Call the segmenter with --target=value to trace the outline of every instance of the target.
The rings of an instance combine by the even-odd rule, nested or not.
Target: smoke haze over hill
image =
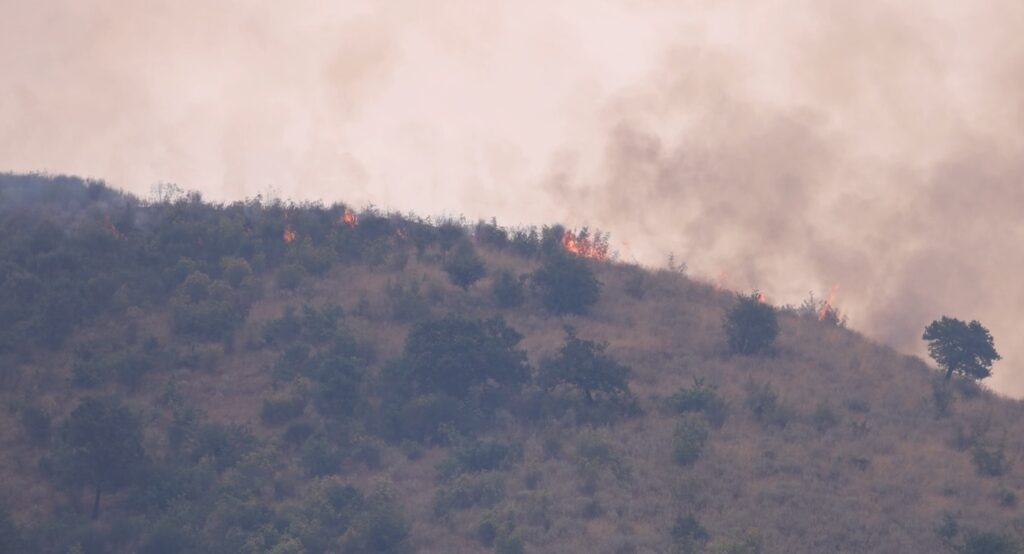
[[[1024,326],[1016,308],[1024,303],[1020,272],[1024,267],[1024,5],[1017,1],[963,2],[845,2],[792,0],[754,5],[736,0],[525,3],[483,2],[295,2],[286,7],[271,3],[182,1],[162,3],[0,0],[0,170],[69,172],[103,179],[144,196],[154,182],[175,182],[221,200],[275,191],[283,197],[375,204],[424,214],[454,212],[516,224],[557,220],[609,230],[623,258],[659,265],[671,251],[697,274],[721,275],[732,288],[762,287],[772,301],[798,303],[807,293],[839,284],[839,304],[856,328],[907,351],[920,352],[923,325],[942,314],[981,321],[991,328],[1005,360],[996,366],[993,387],[1016,396],[1024,395]]]

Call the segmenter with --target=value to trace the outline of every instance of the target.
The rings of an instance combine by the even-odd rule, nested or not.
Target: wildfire
[[[294,241],[296,237],[296,234],[291,224],[286,224],[283,234],[283,239],[285,243],[290,243]]]
[[[565,250],[580,257],[584,257],[603,261],[607,259],[608,253],[608,246],[607,241],[602,239],[600,235],[594,236],[592,239],[585,230],[575,234],[572,231],[566,230],[562,239],[563,246]]]
[[[124,237],[113,223],[109,214],[106,214],[104,218],[104,223],[103,225],[106,231],[111,234],[114,238],[118,239],[122,239]]]
[[[827,298],[823,302],[819,310],[818,315],[819,321],[825,321],[834,309],[837,294],[840,285],[836,284],[830,288]]]
[[[350,208],[345,208],[343,213],[340,219],[340,222],[351,228],[352,228],[358,225],[358,217]]]
[[[759,303],[767,303],[767,298],[765,294],[765,293],[758,291],[757,294],[756,298]]]

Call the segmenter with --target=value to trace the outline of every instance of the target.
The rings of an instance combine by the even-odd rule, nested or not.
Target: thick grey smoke
[[[169,2],[0,0],[0,169],[77,172],[144,194],[154,182],[170,180],[219,200],[276,190],[281,196],[369,203],[422,213],[457,212],[514,223],[559,220],[609,229],[622,256],[658,265],[670,251],[708,279],[719,274],[734,288],[762,287],[775,302],[798,302],[808,293],[839,284],[839,304],[856,328],[907,351],[919,352],[923,325],[942,314],[978,319],[990,327],[1004,356],[991,383],[1005,393],[1024,395],[1024,324],[1016,311],[1024,302],[1024,252],[1024,3],[1006,0],[978,2],[919,0],[850,2],[806,0],[754,3],[739,0],[508,2],[474,0],[366,2]]]

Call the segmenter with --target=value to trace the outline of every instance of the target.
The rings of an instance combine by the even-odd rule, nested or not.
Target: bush
[[[433,507],[435,515],[439,517],[444,517],[452,512],[477,507],[485,508],[493,506],[505,498],[505,487],[503,479],[498,475],[491,473],[462,474],[450,480],[439,487],[434,496]]]
[[[306,405],[306,400],[298,396],[292,396],[290,397],[273,398],[264,400],[261,410],[260,415],[263,422],[268,425],[280,425],[289,421],[302,415]]]
[[[977,441],[972,448],[972,461],[978,474],[983,476],[996,477],[1004,475],[1008,470],[1009,466],[1009,462],[1006,458],[1004,445],[1001,443],[994,445],[987,444],[983,441]]]
[[[580,389],[587,404],[594,403],[596,393],[608,397],[628,395],[629,391],[628,382],[630,368],[619,363],[606,353],[607,344],[581,339],[575,334],[575,330],[566,326],[566,341],[555,357],[544,364],[542,377],[544,384],[551,387],[563,384]]]
[[[771,305],[761,302],[759,293],[755,291],[748,296],[740,295],[737,300],[736,304],[727,311],[723,325],[726,333],[729,350],[734,354],[750,355],[769,351],[779,333],[779,327],[775,310]]]
[[[443,267],[452,283],[466,290],[486,274],[484,263],[478,255],[470,242],[466,241],[460,243],[454,253],[445,263]]]
[[[709,534],[702,524],[692,515],[677,517],[671,529],[671,534],[673,545],[672,554],[696,554],[703,551],[703,547],[710,538]]]
[[[543,264],[532,276],[532,281],[538,292],[545,308],[556,314],[585,314],[599,300],[601,284],[597,279],[586,261],[561,251],[557,251],[547,256]]]
[[[506,386],[517,387],[528,381],[530,374],[525,352],[517,348],[522,336],[499,318],[478,320],[449,316],[442,319],[427,321],[417,325],[410,331],[405,344],[402,361],[411,380],[422,393],[441,393],[458,398],[464,398],[472,388],[490,381]]]
[[[508,271],[501,271],[495,276],[492,288],[492,292],[498,305],[503,308],[511,308],[521,306],[525,298],[523,280],[517,277]]]
[[[342,450],[336,445],[322,436],[316,436],[306,441],[301,452],[301,464],[310,476],[323,476],[339,473],[344,457]]]
[[[811,416],[812,425],[820,432],[824,432],[838,425],[840,421],[840,417],[829,403],[822,402],[817,407]]]
[[[1024,550],[1020,542],[1013,536],[1007,533],[995,532],[973,532],[968,534],[963,543],[956,550],[958,554],[1021,554]]]
[[[708,431],[706,426],[700,419],[687,418],[678,422],[675,428],[672,444],[672,453],[673,461],[680,465],[691,465],[698,460],[704,449],[708,439]]]
[[[703,380],[695,377],[693,385],[689,388],[683,387],[668,399],[668,404],[671,410],[678,414],[695,412],[702,413],[713,426],[720,427],[725,421],[727,414],[727,403],[718,393],[716,385],[705,385]]]
[[[430,305],[420,292],[420,282],[416,280],[401,281],[388,282],[386,288],[386,295],[389,299],[392,319],[399,321],[415,321],[430,316]]]
[[[578,436],[575,452],[577,465],[586,478],[603,468],[608,469],[617,480],[629,480],[632,475],[632,469],[628,462],[601,434],[591,431],[585,431]]]
[[[751,382],[747,388],[747,398],[745,404],[752,414],[755,420],[762,424],[785,428],[795,415],[793,409],[782,402],[769,383],[758,385]]]
[[[34,445],[39,446],[43,446],[49,443],[51,432],[51,417],[46,411],[34,405],[23,407],[19,415],[20,422],[30,442]]]
[[[277,277],[276,282],[278,289],[293,291],[298,289],[302,284],[305,274],[305,270],[301,265],[295,264],[288,264],[280,268]]]
[[[461,474],[485,471],[505,469],[522,460],[522,446],[497,442],[475,440],[463,446],[454,449],[450,452],[448,457],[437,465],[438,477],[443,480],[447,480]]]

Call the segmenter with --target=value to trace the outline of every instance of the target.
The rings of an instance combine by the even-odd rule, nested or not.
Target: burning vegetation
[[[346,207],[343,213],[339,219],[339,222],[351,228],[357,227],[358,223],[358,218],[357,214],[350,209]]]
[[[286,224],[283,233],[283,239],[286,244],[292,243],[296,238],[296,234],[294,229],[291,224]]]
[[[599,233],[591,234],[587,228],[584,228],[574,234],[570,229],[565,231],[562,238],[562,243],[565,250],[577,256],[587,258],[603,261],[608,259],[608,237]]]

